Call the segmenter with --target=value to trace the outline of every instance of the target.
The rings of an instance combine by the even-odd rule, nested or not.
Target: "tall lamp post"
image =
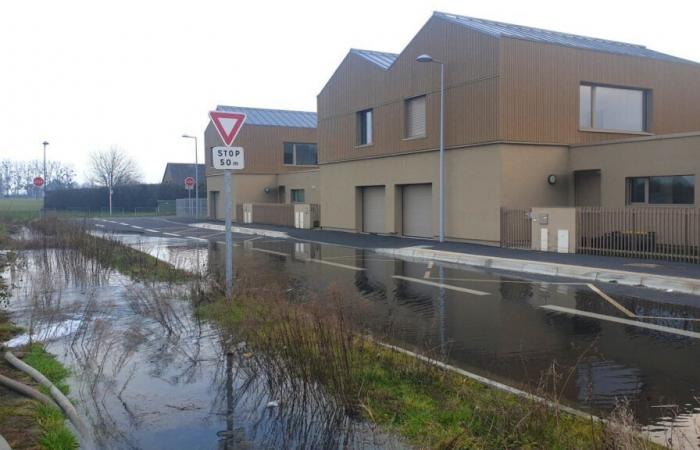
[[[195,144],[195,173],[194,171],[195,177],[195,218],[199,218],[199,214],[200,210],[199,205],[199,200],[198,189],[199,185],[198,176],[198,152],[197,137],[192,135],[182,134],[182,138],[193,139]]]
[[[49,144],[48,140],[42,143],[43,147],[43,176],[44,180],[43,187],[43,208],[45,211],[46,195],[47,176],[46,159],[46,149]]]
[[[445,218],[444,198],[445,190],[445,185],[444,180],[445,176],[444,161],[444,63],[434,59],[433,57],[427,54],[422,54],[416,58],[416,62],[427,63],[435,63],[440,65],[440,133],[439,166],[439,242],[444,242]]]

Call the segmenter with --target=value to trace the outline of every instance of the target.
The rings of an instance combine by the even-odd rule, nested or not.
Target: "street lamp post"
[[[198,173],[198,152],[197,137],[185,134],[182,135],[183,138],[193,139],[195,144],[195,168],[194,166],[195,172],[194,171],[195,179],[195,218],[199,218],[199,211],[200,213],[199,203],[198,186],[199,188]]]
[[[422,54],[416,58],[416,61],[424,63],[436,63],[440,65],[440,115],[439,172],[439,242],[444,242],[445,218],[445,210],[444,206],[445,202],[445,193],[444,142],[444,63],[436,60],[431,56],[427,54]]]
[[[44,180],[43,187],[43,208],[45,212],[46,194],[47,178],[46,157],[46,148],[49,144],[48,140],[42,143],[43,147],[43,176]]]

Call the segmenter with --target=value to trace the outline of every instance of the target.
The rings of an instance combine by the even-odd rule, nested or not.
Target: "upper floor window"
[[[420,96],[405,100],[405,137],[408,138],[426,136],[426,96]]]
[[[617,88],[582,84],[580,88],[580,129],[586,129],[629,132],[642,132],[647,131],[647,91],[639,89]]]
[[[298,143],[284,142],[284,165],[318,165],[317,146],[315,143]]]
[[[357,145],[368,145],[373,143],[373,110],[371,109],[361,111],[357,112],[357,118],[356,116],[357,126]]]
[[[690,205],[694,204],[695,186],[695,177],[692,175],[679,175],[675,176],[665,176],[637,177],[627,178],[627,204],[665,204]]]

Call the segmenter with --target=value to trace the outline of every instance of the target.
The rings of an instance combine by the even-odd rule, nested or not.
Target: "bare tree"
[[[108,150],[94,151],[90,154],[90,158],[88,172],[88,177],[92,183],[107,187],[109,195],[109,213],[112,214],[112,201],[113,187],[121,185],[138,183],[141,178],[140,172],[134,160],[130,158],[126,152],[116,146],[112,146]]]

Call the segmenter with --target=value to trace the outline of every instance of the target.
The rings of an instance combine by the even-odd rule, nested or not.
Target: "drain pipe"
[[[8,442],[4,439],[2,435],[0,435],[0,450],[12,450]]]
[[[12,379],[2,375],[0,375],[0,385],[25,396],[36,400],[49,406],[58,407],[58,405],[49,397],[31,387]]]
[[[54,384],[38,371],[22,361],[21,361],[9,351],[5,353],[5,359],[15,368],[24,372],[30,376],[41,385],[48,389],[52,397],[60,407],[71,422],[82,436],[87,436],[87,428],[72,404]]]

